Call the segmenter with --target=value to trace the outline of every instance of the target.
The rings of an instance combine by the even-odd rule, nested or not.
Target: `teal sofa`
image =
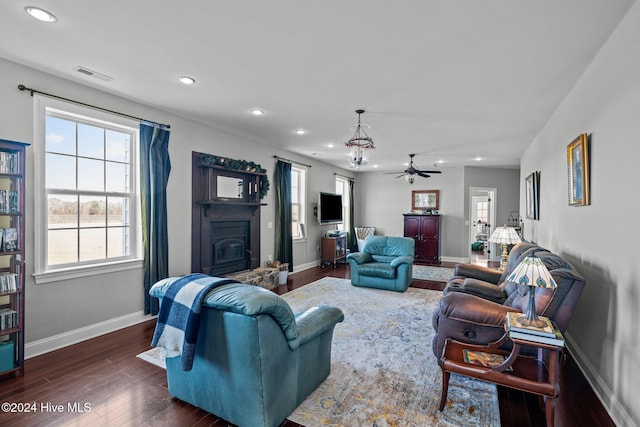
[[[284,299],[269,290],[245,284],[233,283],[213,288],[204,299],[192,370],[183,372],[180,356],[166,358],[168,389],[171,395],[241,427],[278,426],[330,374],[332,336],[335,325],[345,317],[339,308],[326,306],[314,307],[295,315]],[[150,289],[150,295],[162,299],[172,279],[165,279]]]
[[[412,281],[412,277],[415,248],[415,242],[412,238],[402,237],[374,236],[365,239],[361,252],[352,253],[347,256],[351,272],[351,284],[357,286],[375,288],[403,292],[408,288]]]

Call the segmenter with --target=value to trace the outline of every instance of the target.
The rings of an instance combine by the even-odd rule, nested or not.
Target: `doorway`
[[[495,244],[492,244],[488,241],[494,229],[497,193],[497,189],[491,188],[470,187],[469,191],[470,205],[469,248],[469,258],[471,263],[484,266],[488,266],[488,261],[494,261]]]

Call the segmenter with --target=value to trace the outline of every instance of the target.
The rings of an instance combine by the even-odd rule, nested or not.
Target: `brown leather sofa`
[[[528,304],[528,288],[505,280],[525,256],[535,256],[541,259],[559,287],[552,289],[537,288],[535,296],[537,314],[546,316],[553,320],[561,331],[565,332],[578,301],[585,285],[584,279],[569,262],[547,250],[532,243],[521,243],[514,246],[509,255],[504,272],[470,264],[458,264],[455,269],[454,276],[446,285],[437,311],[433,315],[432,322],[435,333],[433,340],[433,350],[439,363],[446,338],[451,338],[465,343],[478,344],[487,344],[501,338],[504,333],[503,325],[506,313],[510,311],[525,312]]]

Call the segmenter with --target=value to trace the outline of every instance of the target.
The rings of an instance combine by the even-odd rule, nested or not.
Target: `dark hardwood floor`
[[[62,425],[91,426],[229,426],[227,422],[215,416],[169,396],[164,370],[138,359],[135,355],[148,349],[154,331],[155,321],[147,322],[26,360],[24,377],[0,376],[0,403],[8,402],[16,412],[0,411],[0,426],[58,426]],[[555,418],[557,426],[612,426],[614,425],[569,353],[562,365],[561,392],[556,405]],[[502,427],[544,426],[544,415],[535,396],[499,387],[498,392]],[[326,276],[349,278],[349,268],[343,264],[335,268],[316,268],[289,275],[288,284],[280,286],[276,292],[281,294]],[[442,291],[443,282],[414,281],[412,286]],[[282,427],[296,427],[300,425],[286,421]]]

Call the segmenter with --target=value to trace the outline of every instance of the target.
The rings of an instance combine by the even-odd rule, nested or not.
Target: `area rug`
[[[345,313],[345,321],[336,325],[333,342],[331,374],[287,419],[308,427],[325,426],[468,426],[500,426],[500,420],[496,386],[454,374],[451,374],[447,403],[443,412],[438,411],[441,389],[441,372],[431,348],[433,334],[431,318],[441,296],[441,292],[414,288],[410,288],[404,293],[351,286],[349,280],[326,277],[282,296],[296,313],[313,306],[325,304],[338,307]]]
[[[419,265],[413,264],[413,278],[415,279],[443,282],[446,282],[453,277],[454,273],[454,269],[452,268],[432,266]]]
[[[137,355],[135,356],[145,361],[153,364],[161,368],[166,369],[165,357],[166,355],[166,350],[160,347],[156,347],[151,349]]]

